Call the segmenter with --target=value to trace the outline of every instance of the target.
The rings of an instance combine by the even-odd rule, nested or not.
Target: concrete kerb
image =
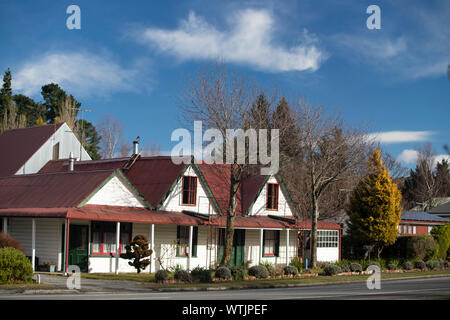
[[[194,291],[216,291],[235,290],[258,289],[282,288],[303,287],[307,287],[325,285],[330,285],[344,283],[355,283],[366,282],[366,279],[356,280],[344,280],[328,281],[312,283],[269,284],[265,285],[265,284],[238,286],[211,287],[195,287],[161,288],[148,288],[154,291],[165,292],[171,292]],[[449,274],[440,274],[438,275],[429,275],[419,276],[403,277],[399,277],[387,278],[381,280],[383,281],[403,280],[412,279],[429,278],[440,277],[446,277],[450,276]]]
[[[296,283],[276,284],[238,285],[234,286],[232,285],[228,286],[212,287],[205,286],[203,287],[176,287],[154,288],[145,286],[146,283],[137,282],[136,284],[144,285],[144,287],[150,291],[161,292],[173,292],[206,291],[216,291],[237,290],[282,288],[305,287],[339,284],[340,283],[355,283],[364,282],[368,279],[348,280],[344,280],[331,281],[324,281],[312,283]],[[119,292],[118,290],[108,290],[107,292],[100,290],[82,290],[66,289],[59,287],[60,288],[26,289],[13,288],[8,289],[9,292],[13,291],[17,294],[31,295],[38,294],[79,294],[92,292],[109,294]],[[425,275],[421,276],[399,277],[385,278],[381,281],[388,281],[427,278],[448,277],[450,274],[439,274],[435,275]]]

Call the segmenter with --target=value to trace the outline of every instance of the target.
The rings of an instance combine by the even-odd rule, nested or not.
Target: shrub
[[[233,280],[243,280],[245,275],[245,273],[243,269],[241,267],[237,266],[232,266],[230,270],[232,275]]]
[[[225,267],[220,267],[216,269],[215,273],[215,277],[221,279],[231,279],[232,277],[231,270],[228,268],[224,266]]]
[[[271,275],[273,271],[274,265],[268,262],[262,262],[258,265],[264,266],[267,270],[269,273],[269,275]]]
[[[191,282],[191,277],[188,271],[181,269],[179,269],[175,271],[174,276],[175,279],[182,282]]]
[[[422,260],[417,260],[414,264],[415,268],[423,270],[426,268],[426,265],[424,261]]]
[[[337,274],[341,272],[341,268],[338,266],[334,264],[329,264],[325,266],[323,270],[326,276],[327,275],[333,275]]]
[[[426,262],[426,267],[431,270],[435,270],[440,268],[440,264],[439,261],[435,260],[430,260]]]
[[[250,276],[254,276],[259,279],[266,278],[269,276],[269,272],[265,266],[263,265],[257,265],[249,268],[248,272]]]
[[[290,265],[296,267],[299,273],[300,272],[303,270],[303,264],[299,257],[294,257],[292,260],[291,258]]]
[[[389,263],[392,264],[396,265],[397,268],[400,269],[402,265],[399,260],[395,259],[391,259]]]
[[[296,267],[292,265],[289,265],[284,267],[284,274],[287,275],[292,275],[294,276],[298,274],[298,269]]]
[[[211,271],[207,269],[200,267],[195,267],[191,272],[191,276],[193,280],[199,281],[202,283],[207,283],[212,282],[212,280]]]
[[[410,262],[409,261],[405,261],[402,266],[404,270],[412,270],[414,267],[414,265]]]
[[[376,266],[381,270],[382,268],[379,262],[375,261],[371,261],[368,263],[368,267],[372,266],[370,265],[374,265]]]
[[[341,271],[344,272],[351,272],[351,268],[349,264],[341,264],[340,267],[341,267]]]
[[[33,271],[31,262],[25,257],[21,251],[15,248],[9,247],[4,248],[0,248],[0,283],[26,282],[30,282],[33,275]]]
[[[450,246],[450,224],[445,224],[445,225],[437,227],[437,226],[433,227],[431,233],[435,240],[436,246],[436,255],[438,258],[445,259],[449,250]]]
[[[397,265],[392,263],[389,263],[387,267],[389,271],[390,270],[397,270]]]
[[[162,282],[168,279],[168,272],[166,270],[162,270],[162,269],[158,271],[155,274],[155,280],[158,282]]]
[[[138,274],[143,270],[149,265],[151,264],[150,256],[152,255],[153,251],[149,247],[149,241],[146,236],[142,235],[136,235],[133,239],[129,244],[125,246],[126,252],[120,255],[121,258],[129,260],[133,260],[128,262],[129,265],[134,267]]]
[[[270,276],[275,277],[280,277],[284,275],[284,267],[281,265],[273,265],[271,269],[269,271]]]
[[[351,263],[350,266],[351,271],[354,272],[362,272],[363,270],[362,266],[360,265],[362,264],[356,263]]]
[[[417,258],[421,260],[426,259],[430,257],[434,254],[435,246],[435,242],[432,236],[427,235],[423,235],[421,236],[416,236],[412,238],[411,244],[412,248],[412,252],[414,256],[414,258]]]
[[[18,250],[23,252],[23,249],[20,242],[14,239],[10,234],[6,234],[2,232],[0,232],[0,248],[4,248],[9,247],[15,248]]]

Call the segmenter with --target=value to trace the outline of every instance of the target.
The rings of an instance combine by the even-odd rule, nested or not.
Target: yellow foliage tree
[[[380,149],[376,149],[368,160],[369,172],[359,183],[351,195],[348,213],[350,220],[349,226],[350,228],[349,233],[352,238],[361,242],[373,245],[377,248],[377,255],[380,256],[383,247],[395,243],[398,233],[398,227],[401,217],[402,208],[400,204],[401,198],[401,193],[391,178],[388,171],[382,161]]]

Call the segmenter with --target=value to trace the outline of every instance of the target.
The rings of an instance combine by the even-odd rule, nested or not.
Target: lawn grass
[[[150,287],[155,289],[164,288],[179,288],[202,287],[250,287],[259,287],[285,285],[313,284],[318,283],[344,282],[353,281],[365,281],[370,275],[327,276],[308,277],[298,278],[275,279],[259,280],[252,280],[230,281],[207,283],[169,283],[163,284],[154,282],[154,274],[145,273],[137,274],[124,274],[81,274],[81,278],[91,279],[114,280],[125,280],[145,283]],[[450,275],[450,269],[446,270],[426,271],[418,271],[399,273],[382,273],[382,279],[391,279],[409,277],[441,275]]]
[[[33,282],[22,282],[18,283],[0,283],[0,288],[15,288],[34,287],[46,287],[50,286],[49,284],[45,284],[41,283],[40,284]]]

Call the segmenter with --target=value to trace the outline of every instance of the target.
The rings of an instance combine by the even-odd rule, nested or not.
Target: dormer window
[[[196,204],[196,199],[197,181],[197,177],[191,176],[184,176],[183,178],[182,195],[182,205],[186,205],[195,206]]]
[[[278,201],[279,185],[276,183],[268,183],[267,186],[267,190],[266,209],[269,210],[278,210]]]

